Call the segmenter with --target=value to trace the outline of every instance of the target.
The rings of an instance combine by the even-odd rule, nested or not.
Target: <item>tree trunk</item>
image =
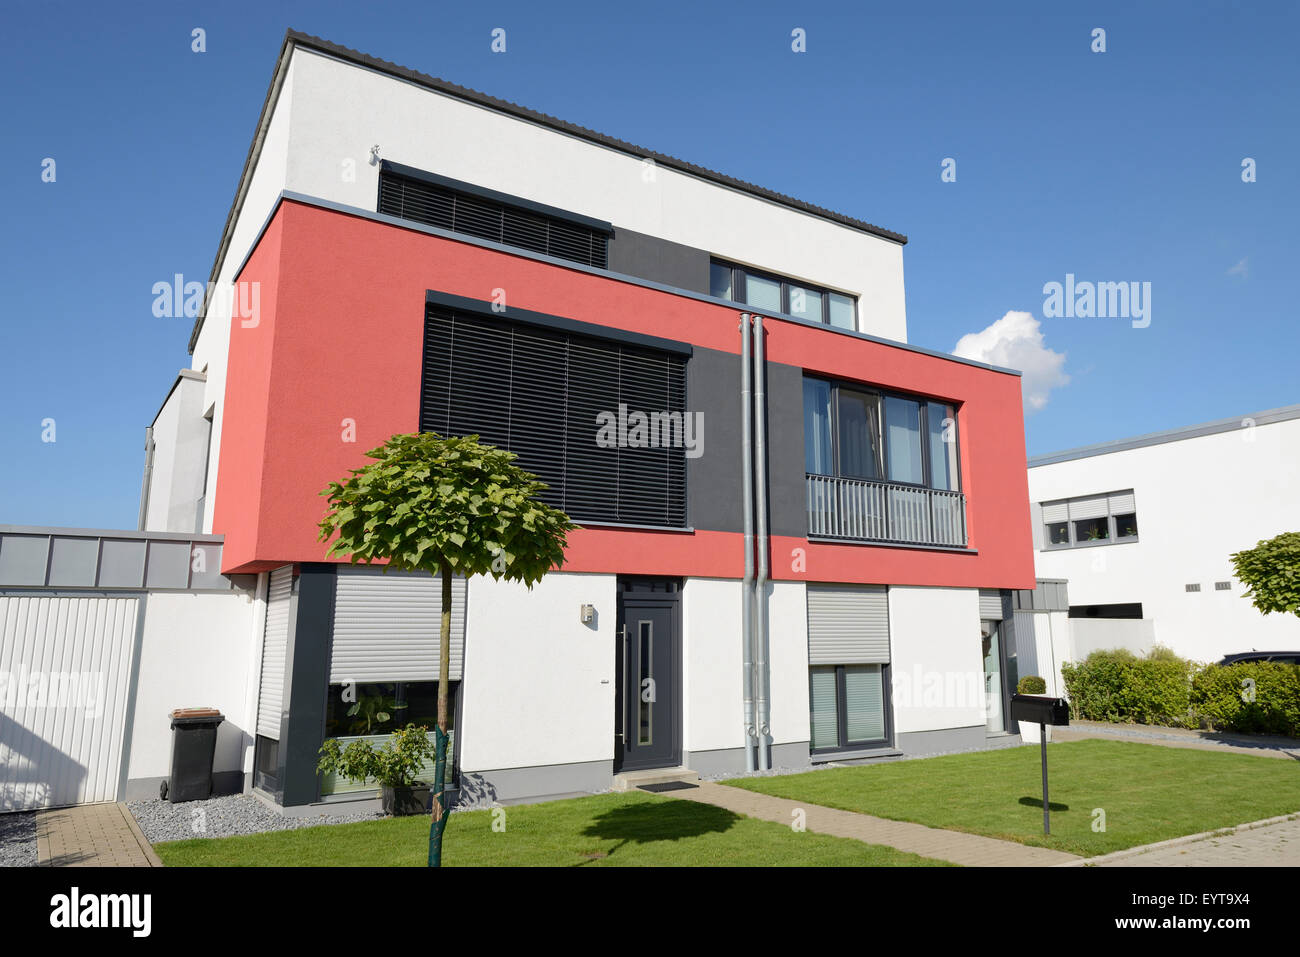
[[[428,867],[440,867],[441,861],[442,835],[445,829],[448,810],[445,806],[447,777],[448,706],[450,642],[452,594],[451,568],[445,561],[440,568],[441,586],[441,607],[437,717],[435,778],[434,783],[428,854]]]

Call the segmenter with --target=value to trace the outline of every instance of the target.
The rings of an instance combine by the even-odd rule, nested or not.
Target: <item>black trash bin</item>
[[[212,776],[217,730],[225,717],[217,710],[212,708],[175,709],[170,716],[173,735],[170,775],[163,796],[172,803],[206,799],[212,794]]]

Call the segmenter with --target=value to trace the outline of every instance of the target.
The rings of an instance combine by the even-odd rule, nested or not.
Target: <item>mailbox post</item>
[[[1025,721],[1040,724],[1040,737],[1044,830],[1044,835],[1050,835],[1050,822],[1046,738],[1046,725],[1069,725],[1069,705],[1064,699],[1037,695],[1014,694],[1012,698],[1012,720]]]

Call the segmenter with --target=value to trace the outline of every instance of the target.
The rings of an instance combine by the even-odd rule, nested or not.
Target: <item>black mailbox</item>
[[[1047,725],[1069,725],[1069,706],[1065,699],[1037,695],[1013,694],[1011,712],[1014,720]]]

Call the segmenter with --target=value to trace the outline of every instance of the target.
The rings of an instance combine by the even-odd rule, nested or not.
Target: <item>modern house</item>
[[[243,614],[220,630],[179,620],[174,649],[156,648],[145,672],[179,676],[146,715],[136,701],[120,788],[130,795],[153,793],[166,767],[133,757],[144,741],[166,748],[166,706],[213,705],[223,710],[218,770],[284,809],[370,797],[372,792],[316,775],[316,753],[325,737],[383,736],[400,721],[431,721],[436,697],[438,582],[329,560],[317,536],[325,488],[395,432],[469,433],[514,451],[576,523],[563,566],[531,589],[486,578],[454,581],[452,679],[455,761],[463,792],[506,802],[608,789],[631,770],[685,769],[704,774],[1017,744],[1008,704],[1018,666],[1014,611],[1030,607],[1035,580],[1019,374],[908,345],[900,234],[293,31],[278,60],[190,341],[193,368],[181,373],[150,432],[140,536],[190,536],[219,549],[219,573]],[[2,575],[10,538],[0,539],[0,596],[14,594]],[[203,667],[185,664],[201,644]]]
[[[1029,480],[1038,575],[1068,580],[1072,657],[1081,658],[1097,648],[1124,648],[1143,653],[1159,643],[1192,660],[1211,662],[1233,652],[1300,649],[1300,632],[1293,617],[1261,614],[1246,597],[1228,556],[1279,534],[1300,528],[1300,404],[1031,458]]]

